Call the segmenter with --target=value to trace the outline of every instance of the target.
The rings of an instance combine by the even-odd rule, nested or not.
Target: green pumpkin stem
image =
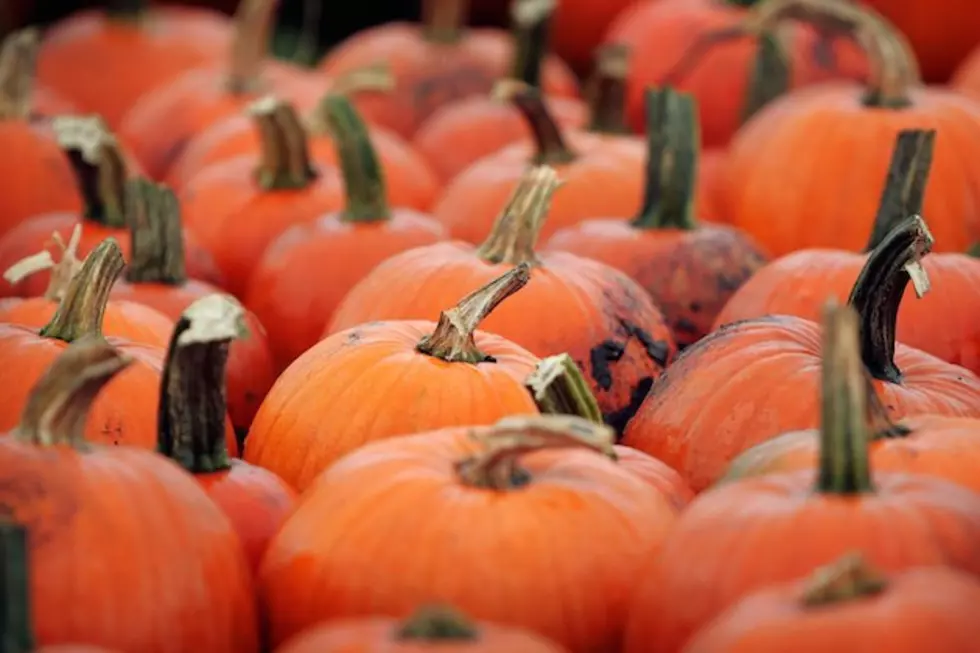
[[[861,553],[854,552],[845,555],[836,561],[816,570],[806,582],[801,599],[804,606],[810,608],[817,608],[865,598],[879,594],[887,588],[886,578],[877,570],[868,564]]]
[[[383,93],[392,91],[395,87],[395,79],[390,66],[382,61],[374,64],[352,70],[338,76],[333,79],[329,89],[321,98],[313,109],[303,120],[308,136],[331,136],[331,130],[327,115],[333,97],[339,95],[349,98],[361,93]]]
[[[101,336],[103,318],[112,288],[125,266],[125,262],[120,248],[115,238],[107,238],[88,254],[75,276],[71,278],[55,313],[50,320],[39,332],[41,336],[72,343],[86,336]]]
[[[31,115],[36,63],[40,42],[39,31],[35,28],[26,28],[9,34],[0,45],[0,120],[27,120]]]
[[[696,104],[693,96],[665,87],[660,89],[648,88],[645,93],[648,147],[645,194],[640,212],[632,221],[634,227],[642,229],[671,229],[692,230],[697,227],[693,201],[700,143]]]
[[[227,92],[234,95],[249,95],[258,92],[261,87],[261,69],[267,57],[272,30],[275,22],[275,14],[278,0],[240,0],[234,16],[234,33],[231,45],[231,53],[225,87]]]
[[[125,228],[124,205],[124,189],[127,176],[127,167],[120,150],[117,140],[99,116],[60,116],[52,119],[52,127],[60,147],[67,157],[72,166],[78,190],[83,201],[85,218],[111,228]]]
[[[565,353],[545,358],[539,362],[534,371],[525,381],[525,386],[531,394],[542,415],[569,415],[576,416],[596,424],[604,424],[603,417],[599,406],[581,370],[569,354]]]
[[[126,214],[131,240],[131,259],[126,269],[126,280],[132,284],[152,283],[176,286],[184,284],[187,280],[184,251],[184,241],[179,204],[174,193],[167,187],[143,178],[129,180],[126,187]]]
[[[783,95],[789,90],[791,82],[791,73],[788,55],[777,34],[767,30],[760,33],[757,39],[757,51],[754,66],[750,74],[750,81],[741,114],[741,124],[745,123],[761,109],[775,99]]]
[[[371,141],[367,127],[351,102],[343,95],[332,95],[323,100],[324,115],[336,147],[346,191],[346,206],[342,215],[345,222],[378,222],[390,219],[390,215],[383,169]]]
[[[477,255],[488,263],[516,265],[526,263],[533,266],[538,264],[535,248],[540,232],[548,213],[552,197],[561,184],[555,170],[547,166],[540,166],[530,170],[522,177],[502,211],[496,220],[487,238],[477,250]]]
[[[534,88],[540,89],[542,72],[548,51],[548,41],[553,15],[557,5],[557,0],[513,0],[511,7],[511,19],[514,36],[514,57],[510,77]]]
[[[588,128],[590,132],[616,135],[632,133],[626,121],[627,78],[629,71],[630,48],[623,44],[612,43],[601,46],[597,51],[595,58],[595,70],[589,83],[590,107],[590,122]]]
[[[525,286],[530,278],[530,264],[522,263],[486,285],[463,298],[455,307],[441,312],[438,322],[434,331],[420,340],[416,347],[418,352],[449,362],[462,362],[474,364],[484,362],[495,362],[494,358],[480,351],[474,340],[474,334],[482,321],[488,317],[499,304]]]
[[[833,301],[826,309],[823,325],[822,377],[822,411],[820,431],[820,457],[816,490],[825,494],[855,494],[873,491],[868,452],[870,436],[867,421],[867,381],[861,360],[858,335],[858,316],[851,307],[838,305]]]
[[[861,353],[866,368],[874,379],[891,383],[900,383],[903,377],[894,360],[898,312],[906,287],[911,279],[918,297],[929,291],[929,280],[920,260],[932,250],[933,238],[927,226],[920,216],[911,216],[896,226],[870,254],[851,291],[848,302],[859,313],[861,325],[860,331]]]
[[[508,101],[521,113],[529,127],[535,144],[535,153],[530,161],[534,165],[558,165],[571,162],[576,158],[576,154],[566,143],[561,129],[548,109],[540,91],[515,80],[501,80],[494,86],[494,97]]]
[[[256,180],[260,187],[269,191],[278,190],[301,189],[307,187],[318,175],[310,160],[306,129],[292,105],[272,96],[267,96],[255,102],[248,109],[259,132],[261,148],[260,163],[255,173]]]
[[[31,653],[36,650],[31,620],[30,597],[29,591],[28,536],[27,529],[4,518],[0,522],[0,600],[0,653]]]
[[[479,629],[468,617],[449,606],[434,605],[421,607],[403,623],[399,626],[395,634],[395,639],[401,641],[416,641],[424,643],[430,643],[472,641],[479,639]]]
[[[431,43],[450,45],[458,43],[463,36],[468,19],[469,9],[469,0],[422,0],[422,20],[424,37]]]
[[[936,130],[903,130],[897,135],[888,170],[883,191],[869,240],[864,251],[872,252],[896,226],[911,215],[922,215],[925,194],[933,157]]]
[[[175,461],[192,474],[204,474],[227,470],[230,462],[225,440],[225,423],[227,411],[225,377],[230,341],[245,336],[244,309],[230,295],[212,294],[199,299],[188,307],[177,322],[170,343],[162,381],[158,412],[158,451]]]

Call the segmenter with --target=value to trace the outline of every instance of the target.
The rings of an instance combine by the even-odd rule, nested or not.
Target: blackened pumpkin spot
[[[352,329],[346,333],[344,344],[347,345],[352,345],[356,344],[361,341],[362,337],[361,332],[356,329]]]
[[[605,340],[590,350],[590,358],[591,376],[602,390],[608,391],[612,387],[613,379],[610,364],[619,361],[625,352],[625,345],[613,340]]]
[[[672,331],[676,333],[679,332],[687,334],[693,337],[699,336],[698,326],[685,317],[679,317],[672,325]]]
[[[636,338],[643,346],[649,358],[663,368],[667,366],[670,349],[668,343],[655,339],[644,329],[625,320],[621,320],[621,324],[628,336]]]
[[[621,409],[604,414],[603,419],[606,424],[615,430],[617,437],[617,441],[621,438],[628,424],[637,412],[654,384],[652,377],[644,377],[638,381],[635,387],[631,391],[629,403]]]

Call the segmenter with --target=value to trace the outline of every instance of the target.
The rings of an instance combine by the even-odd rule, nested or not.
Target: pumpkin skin
[[[616,18],[630,7],[637,4],[639,0],[564,0],[558,4],[555,15],[555,21],[550,38],[552,46],[558,55],[580,73],[587,73],[593,61],[593,54],[602,41],[607,31]]]
[[[621,445],[614,445],[617,463],[654,487],[666,497],[678,512],[682,511],[694,497],[694,493],[687,485],[678,472],[659,460],[636,449]]]
[[[628,597],[638,570],[656,551],[676,519],[673,507],[658,491],[594,450],[547,450],[549,439],[534,440],[542,424],[577,422],[576,434],[601,429],[610,443],[613,434],[600,426],[568,417],[511,418],[489,428],[457,427],[374,443],[350,455],[322,474],[270,545],[260,570],[259,587],[274,644],[323,620],[378,614],[407,615],[419,605],[436,602],[456,606],[476,619],[525,628],[549,638],[575,652],[618,650]],[[472,487],[455,466],[483,450],[480,440],[507,426],[519,447],[526,432],[532,453],[520,459],[519,476],[530,480],[516,492],[494,484],[487,488]],[[550,568],[558,575],[546,583],[511,567],[519,560],[522,569]],[[409,531],[427,544],[424,549],[390,546],[391,542]],[[340,533],[355,526],[362,537],[357,544]],[[368,584],[360,582],[369,567],[380,581]],[[460,531],[461,526],[492,525],[487,531]],[[441,515],[439,520],[418,521],[418,514]],[[394,496],[411,497],[412,510],[397,500]],[[602,547],[594,547],[594,533],[603,533]],[[572,622],[562,615],[581,615]],[[456,569],[450,576],[438,570]]]
[[[949,82],[949,86],[959,92],[974,98],[980,98],[980,47],[975,47],[971,54],[964,59]]]
[[[721,148],[703,149],[699,156],[695,206],[700,215],[705,219],[717,222],[724,222],[722,210],[719,206],[719,196],[723,187],[726,150]]]

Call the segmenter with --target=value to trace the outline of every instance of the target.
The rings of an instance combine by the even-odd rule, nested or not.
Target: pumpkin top
[[[577,155],[566,143],[561,129],[547,108],[540,91],[516,80],[505,79],[497,82],[493,90],[493,97],[511,102],[522,115],[530,128],[535,146],[535,152],[530,163],[536,165],[557,165],[569,163],[576,159]]]
[[[522,176],[507,203],[497,218],[489,235],[477,251],[478,256],[489,263],[516,265],[524,263],[535,265],[540,264],[534,250],[540,231],[547,216],[553,194],[561,185],[556,170],[547,166],[541,166],[531,169]]]
[[[865,248],[866,252],[874,251],[893,229],[909,216],[922,214],[926,188],[933,157],[936,130],[903,130],[897,135],[888,170],[885,185],[868,243]]]
[[[75,175],[76,183],[84,204],[84,216],[107,227],[120,228],[125,227],[124,210],[124,187],[127,176],[127,167],[116,138],[99,116],[60,116],[52,119],[52,127],[59,145],[69,159]]]
[[[327,114],[333,97],[339,95],[347,97],[364,92],[391,92],[395,87],[395,78],[388,63],[380,62],[375,64],[347,72],[333,79],[328,90],[309,114],[303,119],[309,136],[326,136],[332,134]]]
[[[499,304],[525,286],[530,279],[530,264],[522,263],[488,284],[463,298],[455,307],[441,312],[436,328],[432,334],[424,336],[416,346],[417,351],[423,354],[435,357],[447,362],[464,362],[469,363],[494,362],[493,357],[481,352],[475,344],[474,335],[480,324]]]
[[[629,71],[629,61],[631,50],[628,45],[617,43],[602,44],[596,51],[594,71],[588,83],[588,92],[590,112],[590,120],[587,131],[606,134],[627,134],[632,133],[626,121],[627,78]]]
[[[48,285],[42,297],[50,300],[59,301],[63,298],[71,280],[77,273],[81,266],[81,261],[77,258],[78,248],[82,233],[82,225],[78,222],[73,228],[68,244],[64,242],[59,232],[54,232],[50,239],[56,248],[60,250],[60,256],[57,261],[47,249],[18,261],[4,272],[3,278],[12,284],[16,284],[28,276],[44,270],[50,270],[51,274]]]
[[[266,96],[252,104],[248,110],[254,121],[260,136],[260,163],[255,174],[257,182],[261,188],[268,191],[306,188],[318,175],[310,160],[307,134],[301,120],[291,104],[273,96]]]
[[[514,0],[510,7],[512,27],[514,35],[514,56],[510,74],[510,78],[524,83],[533,88],[540,88],[543,66],[548,50],[548,38],[558,0]]]
[[[157,283],[169,285],[181,285],[187,281],[184,253],[184,243],[179,204],[175,194],[166,186],[157,184],[145,178],[129,180],[126,186],[126,214],[131,240],[131,259],[126,271],[126,280],[131,283]]]
[[[598,424],[604,423],[599,405],[588,384],[581,370],[569,354],[563,353],[542,359],[537,365],[534,372],[525,379],[525,384],[542,415],[573,415]]]
[[[247,330],[244,321],[244,309],[233,297],[223,294],[211,294],[196,300],[183,313],[176,325],[170,343],[161,386],[158,422],[158,451],[174,460],[189,472],[196,474],[211,473],[226,470],[231,466],[225,440],[225,422],[227,411],[225,376],[230,341],[246,336]]]
[[[39,31],[34,28],[27,28],[12,33],[5,38],[0,46],[0,120],[25,120],[29,118],[32,107],[32,95],[35,78],[35,66],[40,43]]]
[[[260,71],[267,54],[267,49],[275,16],[277,0],[241,0],[234,15],[234,32],[231,45],[231,53],[225,83],[226,92],[236,95],[245,95],[257,92],[261,87]]]
[[[465,32],[469,11],[469,0],[422,0],[423,37],[431,43],[437,44],[452,45],[461,40]]]
[[[876,569],[868,564],[860,552],[853,552],[843,556],[836,561],[816,570],[805,583],[802,599],[802,604],[807,607],[820,607],[863,598],[879,594],[886,589],[887,583],[884,576]]]
[[[30,610],[28,554],[28,536],[27,529],[4,518],[0,520],[0,600],[0,630],[3,653],[29,653],[36,650],[36,646],[31,625]]]
[[[479,632],[475,624],[464,615],[456,610],[448,606],[426,606],[419,609],[398,627],[395,634],[395,639],[404,641],[409,640],[427,642],[473,641],[479,638]]]

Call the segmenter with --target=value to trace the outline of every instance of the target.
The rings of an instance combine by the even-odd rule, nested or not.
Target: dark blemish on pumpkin
[[[679,317],[673,324],[671,330],[675,332],[681,332],[693,335],[698,334],[698,327],[691,321],[684,317]]]
[[[605,340],[590,350],[590,360],[591,376],[602,390],[608,391],[612,386],[613,381],[610,364],[619,361],[625,352],[625,345],[612,340]]]
[[[667,343],[663,341],[656,340],[646,331],[640,327],[625,320],[619,320],[628,335],[636,338],[643,346],[649,358],[655,362],[662,368],[666,367],[668,362],[668,357],[670,349]]]
[[[355,344],[361,341],[362,337],[361,332],[355,329],[348,331],[343,344],[348,345]]]
[[[689,310],[694,313],[697,313],[701,311],[703,307],[701,303],[697,302],[691,302],[689,305]]]
[[[239,452],[243,454],[245,443],[249,429],[247,427],[235,426],[234,431],[235,439],[237,443]]]
[[[75,478],[73,474],[68,474],[63,478],[47,474],[40,478],[28,470],[21,470],[14,476],[0,479],[0,517],[12,520],[18,523],[28,531],[31,549],[38,548],[50,541],[59,533],[73,528],[72,523],[79,509],[79,505],[74,486]]]
[[[637,385],[631,391],[629,403],[621,409],[603,414],[603,421],[609,426],[615,430],[618,442],[621,438],[627,426],[637,412],[650,391],[654,384],[652,377],[644,377],[638,381]]]

